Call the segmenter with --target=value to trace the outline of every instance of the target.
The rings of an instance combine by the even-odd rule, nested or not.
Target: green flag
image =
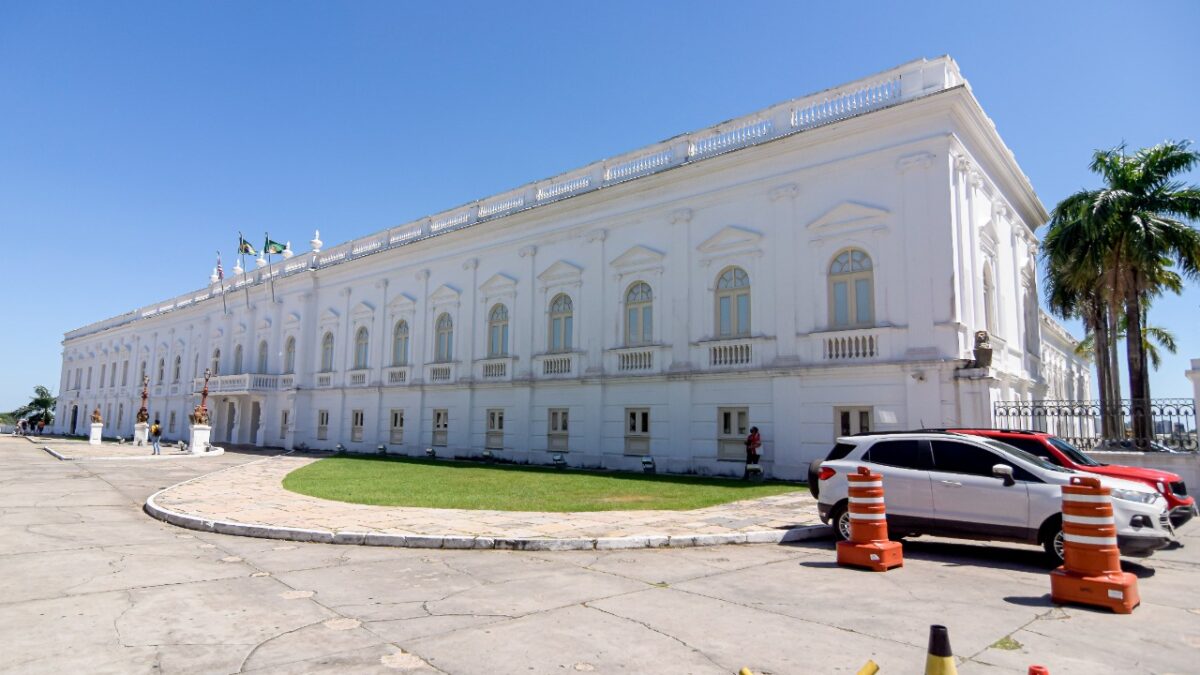
[[[254,255],[257,253],[254,249],[251,244],[239,235],[239,246],[238,250],[239,254]]]
[[[286,245],[270,240],[268,236],[265,240],[263,248],[263,253],[270,255],[283,254]]]

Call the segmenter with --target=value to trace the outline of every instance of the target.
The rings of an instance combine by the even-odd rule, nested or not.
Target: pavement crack
[[[589,604],[590,601],[582,603],[583,607],[611,616],[618,619],[639,625],[653,632],[669,639],[690,650],[721,670],[727,671],[729,668],[715,660],[702,650],[690,644],[686,641],[678,637],[657,628],[646,622],[620,615],[593,605]]]

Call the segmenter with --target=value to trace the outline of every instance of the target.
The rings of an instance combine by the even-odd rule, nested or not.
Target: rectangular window
[[[719,300],[719,321],[720,335],[727,336],[732,334],[732,315],[731,298],[728,296],[722,296]]]
[[[390,412],[390,422],[389,443],[395,445],[399,445],[403,443],[404,426],[404,413],[403,409],[392,409]]]
[[[548,449],[552,451],[567,451],[569,447],[569,408],[553,408],[548,410]]]
[[[749,323],[750,317],[750,311],[749,302],[750,298],[748,293],[740,293],[736,296],[737,306],[737,330],[739,335],[749,335],[750,331],[750,327]]]
[[[646,408],[625,408],[625,454],[645,455],[649,453],[650,447],[650,410]]]
[[[92,387],[92,368],[90,365],[87,370],[86,389],[90,390]]]
[[[116,362],[113,362],[111,366],[110,374],[109,388],[115,387],[116,382],[117,366]]]
[[[846,326],[850,324],[849,313],[849,302],[847,284],[844,282],[835,282],[833,285],[834,319],[835,326]]]
[[[117,424],[118,430],[123,424],[123,415],[124,409],[123,404],[118,404],[118,411]]]
[[[351,428],[351,442],[361,442],[362,440],[364,422],[365,418],[363,410],[353,410],[351,416],[352,425]]]
[[[319,410],[317,417],[318,424],[317,427],[317,440],[327,440],[328,436],[329,414],[328,410]]]
[[[290,411],[285,410],[281,412],[279,436],[280,440],[286,439],[287,435],[290,418]]]
[[[121,382],[121,386],[127,386],[129,361],[125,360],[122,365]]]
[[[873,409],[869,407],[838,407],[834,409],[835,425],[835,436],[847,436],[860,433],[867,433],[873,430],[872,420],[873,416]]]
[[[503,449],[504,409],[489,409],[486,411],[487,419],[487,429],[485,441],[485,447],[488,449]]]
[[[177,419],[175,410],[169,413],[168,433],[175,433],[176,429],[176,421]]]
[[[101,367],[99,381],[99,387],[104,389],[104,383],[107,372],[107,365],[102,363]]]
[[[863,325],[872,323],[872,300],[870,296],[870,282],[866,279],[859,279],[855,281],[855,297],[856,323]]]
[[[748,435],[748,407],[719,407],[718,412],[718,459],[725,460],[737,460],[741,461],[746,459],[746,451],[745,440]]]
[[[432,444],[435,446],[445,447],[448,443],[448,409],[435,409],[433,412],[433,433]]]

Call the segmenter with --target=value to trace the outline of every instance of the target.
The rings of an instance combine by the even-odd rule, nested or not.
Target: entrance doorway
[[[76,430],[78,419],[78,406],[72,406],[70,426],[70,435],[76,435]]]
[[[227,405],[225,436],[225,442],[231,445],[234,441],[234,429],[236,421],[236,412],[237,410],[235,402],[228,402]]]
[[[260,440],[258,436],[258,432],[260,424],[261,409],[259,401],[255,401],[251,403],[251,413],[249,429],[249,436],[248,443],[255,445],[260,445]]]

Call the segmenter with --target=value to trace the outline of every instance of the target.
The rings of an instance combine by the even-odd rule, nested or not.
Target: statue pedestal
[[[102,433],[103,425],[102,423],[91,423],[90,427],[89,442],[90,445],[100,445]]]
[[[138,446],[144,446],[148,445],[148,437],[149,423],[141,422],[134,424],[133,445]]]
[[[207,425],[190,425],[189,453],[194,454],[202,454],[208,451],[211,431],[211,426]]]

